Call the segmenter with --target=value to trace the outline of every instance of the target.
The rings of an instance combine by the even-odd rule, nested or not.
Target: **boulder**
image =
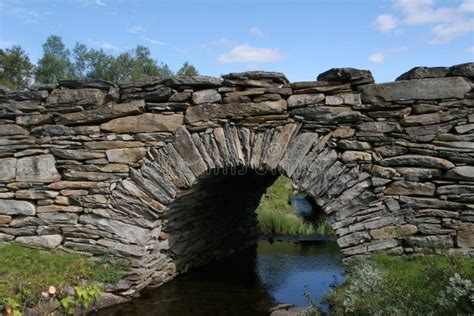
[[[467,77],[473,79],[474,79],[474,62],[468,62],[470,63],[466,63],[455,65],[449,68],[449,72],[448,76],[458,76]]]
[[[221,77],[228,80],[232,80],[247,81],[245,80],[270,81],[276,83],[284,84],[289,83],[288,79],[286,77],[283,73],[279,72],[256,71],[247,71],[249,72],[231,73]]]
[[[458,166],[453,168],[446,173],[446,177],[452,179],[467,180],[471,181],[474,180],[474,166]]]
[[[401,156],[398,156],[384,159],[379,162],[383,166],[405,166],[433,168],[437,168],[443,170],[454,168],[455,166],[454,164],[447,160],[440,158],[433,157],[421,155],[405,155]]]
[[[169,87],[174,88],[181,88],[185,87],[196,88],[212,88],[221,86],[222,82],[222,79],[208,76],[175,76],[170,78],[163,80],[163,84]]]
[[[82,89],[56,89],[51,92],[46,101],[47,105],[64,104],[87,105],[101,105],[104,103],[106,94],[103,90],[97,89],[87,88]]]
[[[91,88],[96,89],[107,90],[107,91],[112,87],[116,87],[114,83],[105,80],[95,79],[87,79],[83,80],[59,80],[59,86],[71,89],[80,89]]]
[[[0,136],[22,135],[26,135],[28,133],[27,130],[17,125],[13,124],[0,124]]]
[[[299,108],[291,110],[291,114],[301,116],[306,120],[325,125],[343,123],[354,123],[368,121],[372,120],[358,111],[355,111],[350,107],[320,106],[310,106],[312,107]]]
[[[288,98],[287,103],[288,101],[288,108],[293,108],[300,107],[308,105],[315,105],[319,103],[325,99],[325,98],[324,94],[318,93],[320,94],[306,94],[292,95]]]

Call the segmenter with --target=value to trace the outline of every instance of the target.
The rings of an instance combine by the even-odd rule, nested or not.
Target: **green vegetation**
[[[368,315],[441,315],[474,314],[474,259],[460,256],[431,255],[407,258],[380,253],[365,259],[357,260],[349,266],[349,278],[344,285],[335,289],[326,299],[331,306],[331,314]]]
[[[288,202],[288,198],[292,193],[292,183],[290,179],[282,176],[275,181],[273,185],[269,187],[260,202],[257,212],[259,227],[260,231],[265,234],[292,235],[310,235],[314,234],[329,235],[333,234],[331,229],[326,220],[319,223],[314,224],[306,222],[303,218],[296,214]]]
[[[87,257],[58,251],[47,251],[27,248],[17,244],[13,243],[0,247],[0,303],[6,303],[14,308],[20,306],[35,306],[40,300],[40,293],[48,290],[51,285],[57,289],[57,297],[64,296],[65,287],[78,284],[83,280],[88,280],[90,286],[81,292],[76,289],[77,303],[84,304],[90,301],[91,297],[96,297],[99,289],[92,284],[96,282],[116,282],[120,279],[121,271],[127,267],[116,264],[109,264],[105,262],[96,262]]]
[[[113,54],[112,50],[97,49],[89,48],[83,43],[76,43],[71,52],[63,42],[61,37],[54,35],[50,35],[42,46],[43,55],[35,66],[24,50],[17,45],[4,49],[0,49],[0,84],[12,89],[22,89],[33,83],[55,83],[63,79],[100,79],[120,83],[136,80],[146,77],[166,78],[175,74],[166,64],[159,62],[152,58],[150,49],[140,44],[134,49],[117,54]],[[199,73],[194,66],[186,62],[177,72],[178,75],[196,75]]]

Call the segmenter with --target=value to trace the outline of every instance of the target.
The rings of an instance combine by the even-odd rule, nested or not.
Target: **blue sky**
[[[379,1],[359,0],[333,1],[287,0],[242,0],[167,1],[125,0],[0,0],[0,47],[8,47],[14,44],[20,44],[36,62],[41,56],[43,43],[48,35],[59,34],[70,49],[78,41],[94,48],[103,48],[115,54],[142,44],[150,48],[154,58],[176,70],[187,60],[196,66],[201,74],[216,76],[230,72],[261,69],[284,72],[291,81],[315,80],[316,75],[332,67],[353,67],[371,70],[377,82],[392,81],[400,74],[415,66],[445,66],[474,60],[474,0],[385,0]]]

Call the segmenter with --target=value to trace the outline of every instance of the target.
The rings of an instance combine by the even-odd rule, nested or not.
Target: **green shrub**
[[[362,259],[355,262],[349,267],[349,277],[343,286],[337,288],[327,296],[326,300],[331,306],[332,313],[336,314],[363,315],[367,314],[386,315],[445,315],[474,313],[474,270],[473,259],[459,256],[453,256],[435,255],[405,258],[384,254],[376,254],[367,259]]]

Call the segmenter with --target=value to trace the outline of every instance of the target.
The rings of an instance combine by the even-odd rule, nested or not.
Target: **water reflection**
[[[117,316],[136,315],[269,315],[268,310],[278,302],[295,304],[297,306],[304,306],[306,302],[303,294],[305,290],[305,284],[309,284],[309,289],[316,298],[320,298],[329,291],[331,284],[335,282],[339,283],[343,281],[341,261],[337,244],[333,241],[321,241],[301,242],[279,241],[272,243],[263,240],[258,243],[258,248],[253,248],[225,260],[207,266],[182,276],[160,288],[144,292],[141,297],[128,304],[98,312],[94,315],[113,315]]]

